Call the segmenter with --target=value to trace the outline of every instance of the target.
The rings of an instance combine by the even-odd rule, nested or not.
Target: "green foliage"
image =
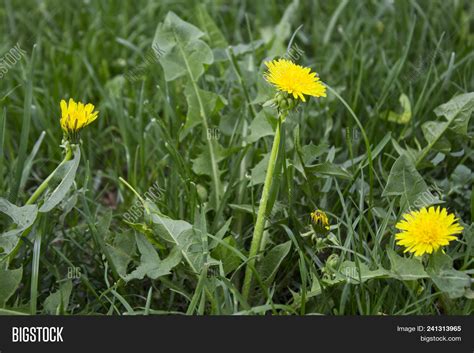
[[[0,291],[0,306],[4,306],[7,300],[14,294],[20,283],[22,278],[23,270],[22,268],[11,270],[6,270],[0,269],[0,284],[1,282]]]
[[[54,315],[60,314],[64,315],[69,305],[70,298],[72,291],[73,287],[71,279],[60,284],[59,289],[55,292],[51,293],[45,300],[43,305],[43,309],[45,314]]]
[[[0,254],[7,255],[15,248],[20,240],[20,235],[26,230],[32,226],[36,219],[38,213],[38,209],[36,205],[26,205],[22,207],[18,207],[12,204],[8,201],[6,199],[0,198],[0,211],[11,218],[10,230],[7,230],[0,235]]]
[[[392,167],[384,190],[382,196],[400,196],[400,206],[403,210],[414,204],[420,194],[427,191],[428,187],[422,176],[420,175],[411,159],[405,155],[401,155],[395,162]]]
[[[160,277],[168,275],[173,268],[181,262],[181,253],[178,247],[174,247],[168,257],[162,260],[161,260],[153,247],[143,235],[137,235],[136,240],[137,246],[141,255],[140,264],[133,272],[123,278],[127,281],[134,279],[143,279],[145,275],[152,279],[156,279]]]
[[[387,250],[391,265],[391,275],[395,278],[408,281],[412,280],[416,280],[428,277],[428,276],[421,261],[419,259],[402,257],[398,255],[391,249],[387,249]]]
[[[428,265],[427,271],[435,284],[441,291],[447,293],[450,298],[458,298],[464,295],[466,295],[471,286],[471,280],[468,274],[454,269],[453,266],[453,260],[448,255],[438,252],[431,257],[429,267]]]
[[[474,8],[472,2],[327,2],[293,1],[288,3],[246,2],[233,7],[195,1],[188,4],[144,1],[138,6],[132,2],[90,1],[78,10],[73,3],[50,0],[38,7],[35,2],[22,2],[12,11],[0,11],[1,47],[6,51],[18,41],[28,53],[2,77],[0,132],[0,313],[97,314],[185,313],[190,314],[318,314],[331,315],[472,314],[473,234],[474,197],[472,184],[474,159],[472,115],[474,108],[472,64],[474,44],[468,19]],[[264,80],[265,61],[281,55],[316,71],[328,88],[328,97],[301,102],[285,119],[270,200],[254,275],[254,289],[249,301],[242,299],[242,283],[277,120],[275,107],[262,105],[275,96],[275,89]],[[435,254],[416,259],[395,244],[396,224],[405,212],[430,204],[441,204],[458,217],[464,229],[458,239]],[[81,132],[80,145],[63,164],[59,101],[70,97],[96,105],[100,118]],[[327,213],[332,228],[325,238],[315,234],[308,215],[317,208]],[[80,278],[67,278],[68,268],[81,268]],[[29,202],[44,180],[48,180],[39,196]],[[39,44],[34,51],[31,37]]]
[[[80,149],[78,148],[74,148],[74,155],[73,159],[59,166],[59,167],[54,175],[54,179],[57,180],[57,185],[51,192],[46,194],[44,203],[40,206],[39,212],[46,213],[50,211],[60,203],[66,196],[68,192],[72,186],[74,182],[76,174],[79,164],[81,156]],[[52,180],[52,184],[54,184],[54,180]]]
[[[287,241],[287,242],[277,245],[270,250],[263,258],[258,269],[261,277],[263,281],[265,281],[267,285],[272,282],[280,266],[283,261],[288,255],[290,251],[291,247],[291,241]]]

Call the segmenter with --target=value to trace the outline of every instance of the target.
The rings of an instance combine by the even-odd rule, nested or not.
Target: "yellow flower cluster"
[[[287,59],[279,59],[271,61],[265,63],[268,69],[265,75],[266,80],[274,85],[279,90],[287,93],[293,96],[294,99],[301,99],[304,103],[306,100],[304,95],[307,95],[317,97],[326,97],[326,88],[322,83],[316,73],[309,68],[298,65]]]
[[[61,127],[64,132],[67,139],[74,143],[76,142],[77,137],[77,133],[83,128],[90,124],[98,118],[99,111],[94,111],[94,105],[90,103],[86,104],[79,102],[77,103],[71,98],[67,104],[65,100],[61,100],[60,104],[61,110],[61,116],[60,123]]]
[[[426,253],[430,254],[436,251],[441,247],[447,245],[453,240],[457,239],[456,234],[460,234],[463,228],[453,214],[449,214],[446,209],[434,206],[427,208],[425,207],[418,211],[413,211],[402,216],[405,218],[396,224],[396,228],[402,231],[396,235],[397,244],[401,245],[405,247],[405,252],[410,252],[417,256],[421,256]]]

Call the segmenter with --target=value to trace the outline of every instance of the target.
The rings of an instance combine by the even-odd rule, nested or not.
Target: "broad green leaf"
[[[62,314],[67,311],[69,305],[69,301],[73,286],[71,280],[67,280],[60,285],[59,289],[55,292],[50,294],[45,300],[43,307],[45,314],[54,315],[58,315]]]
[[[450,130],[458,134],[462,135],[467,136],[467,130],[472,113],[474,109],[474,92],[470,92],[456,96],[446,103],[437,107],[434,111],[437,116],[444,116],[446,120]]]
[[[249,128],[250,134],[247,139],[247,143],[253,143],[257,141],[262,137],[267,136],[274,135],[276,126],[276,121],[272,116],[268,109],[262,109],[256,116],[253,120]]]
[[[265,283],[270,283],[273,279],[277,273],[278,269],[285,258],[288,254],[291,248],[291,240],[284,243],[277,245],[270,250],[262,259],[258,268],[260,276]]]
[[[179,220],[173,220],[164,216],[160,215],[153,211],[150,215],[150,219],[153,223],[153,227],[155,234],[164,240],[172,244],[177,244],[177,237],[183,232],[192,228],[192,225],[185,221]]]
[[[444,116],[445,121],[434,124],[432,123],[424,125],[424,133],[428,143],[416,160],[416,165],[419,165],[433,148],[441,147],[446,148],[446,142],[443,142],[442,139],[448,130],[456,134],[467,136],[467,131],[469,123],[474,107],[474,91],[456,96],[446,103],[437,107],[434,111],[437,116]]]
[[[387,249],[388,256],[391,264],[391,268],[389,273],[391,277],[401,280],[415,280],[428,277],[428,275],[425,271],[422,262],[414,258],[405,258],[398,255],[391,249]]]
[[[355,262],[351,261],[346,261],[341,264],[339,271],[335,272],[335,277],[332,279],[324,279],[323,281],[329,285],[336,284],[342,282],[357,284],[363,283],[367,281],[372,279],[383,278],[387,277],[388,273],[385,269],[381,268],[381,267],[375,270],[370,270],[368,266],[363,263],[359,263],[359,267]]]
[[[329,146],[326,142],[322,142],[321,144],[315,145],[311,143],[302,147],[302,155],[303,161],[305,165],[308,165],[313,162],[319,157],[321,156],[328,151],[329,147]]]
[[[55,178],[60,178],[61,180],[51,193],[47,195],[45,200],[41,207],[40,206],[39,212],[45,213],[50,211],[55,207],[64,199],[74,182],[77,169],[78,168],[81,156],[80,148],[77,146],[74,150],[74,155],[73,159],[67,162],[60,166],[56,173]]]
[[[428,188],[426,183],[416,169],[412,161],[405,155],[401,155],[395,162],[392,167],[389,175],[388,180],[382,195],[383,197],[392,196],[400,196],[400,206],[404,209],[409,206],[413,206],[422,193],[427,192]]]
[[[190,42],[194,41],[199,38],[201,38],[204,34],[200,29],[193,25],[183,20],[173,12],[169,11],[165,19],[164,24],[168,30],[173,30],[176,36],[180,41],[185,42]]]
[[[205,263],[210,260],[205,252],[203,244],[203,237],[207,237],[207,234],[205,234],[201,231],[193,227],[179,234],[177,241],[178,247],[191,268],[196,274],[200,273]]]
[[[200,272],[205,261],[204,258],[202,242],[202,232],[196,229],[189,223],[181,220],[173,220],[160,215],[154,211],[151,215],[151,220],[154,224],[154,229],[156,234],[166,241],[172,243],[180,250],[183,257],[191,268],[196,273],[200,273]]]
[[[451,149],[451,145],[448,139],[443,136],[441,136],[445,130],[448,124],[447,122],[428,121],[423,124],[422,127],[423,134],[425,138],[429,144],[433,143],[432,149],[443,152],[449,152]]]
[[[18,287],[22,278],[23,270],[20,266],[20,268],[12,270],[0,269],[0,306],[4,306],[6,302],[14,293]]]
[[[139,232],[145,236],[149,242],[155,246],[155,248],[160,249],[162,250],[166,248],[159,240],[162,240],[155,236],[155,235],[153,231],[153,228],[144,223],[134,223],[126,221],[123,222],[128,225],[131,228]],[[133,243],[135,243],[134,239],[132,237]]]
[[[473,185],[474,178],[474,174],[471,169],[466,166],[462,164],[456,166],[453,172],[450,176],[452,191],[464,192],[462,190],[466,188],[469,190],[469,186]]]
[[[437,252],[431,255],[429,264],[426,270],[436,286],[441,291],[447,293],[450,298],[458,298],[467,294],[470,289],[471,283],[470,276],[463,272],[455,270],[453,267],[453,260],[446,254],[444,254],[440,251]]]
[[[202,152],[198,156],[198,157],[192,160],[192,168],[193,172],[199,175],[207,175],[212,177],[212,160],[210,156],[210,152],[208,146],[202,146]],[[217,142],[212,141],[214,148],[215,154],[216,152],[215,160],[217,163],[223,160],[225,156],[223,149]],[[218,170],[219,176],[222,172]]]
[[[22,232],[32,226],[37,217],[38,209],[36,205],[28,205],[21,207],[14,205],[7,200],[0,197],[0,212],[5,214],[11,218],[12,222],[11,229],[5,232],[0,235],[0,254],[9,254],[15,247],[18,243]]]
[[[173,247],[168,257],[163,260],[160,259],[158,254],[154,248],[142,234],[136,234],[136,240],[137,246],[141,255],[140,264],[136,269],[124,278],[127,282],[133,279],[142,279],[146,276],[152,279],[156,279],[171,273],[170,271],[180,263],[181,259],[181,255],[180,251],[177,247]]]
[[[399,145],[396,139],[392,138],[391,137],[391,141],[394,148],[398,154],[399,156],[404,155],[409,158],[412,162],[414,165],[419,158],[422,153],[419,149],[411,148],[409,145],[404,148]]]
[[[199,39],[205,34],[195,26],[184,21],[172,12],[169,12],[166,17],[163,23],[159,24],[156,31],[153,45],[161,48],[164,53],[159,60],[164,72],[166,81],[172,81],[189,73],[192,81],[196,81],[204,73],[204,65],[209,65],[213,63],[213,53],[207,44]]]

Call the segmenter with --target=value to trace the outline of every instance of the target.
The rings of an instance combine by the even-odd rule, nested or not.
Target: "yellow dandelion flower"
[[[410,252],[415,254],[415,256],[420,256],[426,253],[430,254],[443,246],[448,245],[450,241],[457,239],[456,234],[460,234],[463,228],[453,214],[448,214],[446,209],[432,206],[428,209],[425,207],[418,211],[414,211],[404,214],[403,219],[396,224],[396,228],[402,231],[396,235],[397,244],[406,247],[405,252]]]
[[[317,231],[321,233],[325,233],[329,232],[330,229],[329,220],[325,212],[324,212],[320,210],[316,210],[310,214],[311,218],[313,222]]]
[[[304,102],[306,101],[304,95],[307,95],[317,97],[326,97],[326,88],[322,83],[316,73],[309,68],[298,65],[287,59],[280,59],[271,61],[265,63],[268,69],[268,70],[265,74],[265,79],[276,87],[279,91],[283,91],[293,96],[294,99],[300,98]]]
[[[98,118],[99,111],[94,111],[94,105],[90,103],[86,104],[86,105],[80,102],[76,103],[71,97],[68,104],[67,104],[65,100],[61,100],[60,104],[61,110],[61,117],[60,121],[61,127],[67,137],[75,139],[75,138],[80,130],[90,124]]]

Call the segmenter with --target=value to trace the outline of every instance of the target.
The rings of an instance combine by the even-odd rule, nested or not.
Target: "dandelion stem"
[[[48,187],[49,183],[56,173],[60,168],[63,165],[70,160],[71,160],[73,154],[73,150],[69,143],[66,147],[66,154],[63,160],[58,166],[42,183],[36,190],[31,197],[27,200],[26,205],[30,205],[34,203],[42,194],[46,189]]]
[[[251,243],[249,255],[249,260],[246,269],[242,293],[245,300],[248,300],[252,283],[252,270],[255,266],[256,261],[256,257],[259,251],[265,226],[265,217],[267,213],[267,206],[270,194],[273,177],[274,172],[279,149],[281,134],[281,118],[279,117],[272,148],[269,160],[264,184],[262,194],[258,211],[256,223]]]

